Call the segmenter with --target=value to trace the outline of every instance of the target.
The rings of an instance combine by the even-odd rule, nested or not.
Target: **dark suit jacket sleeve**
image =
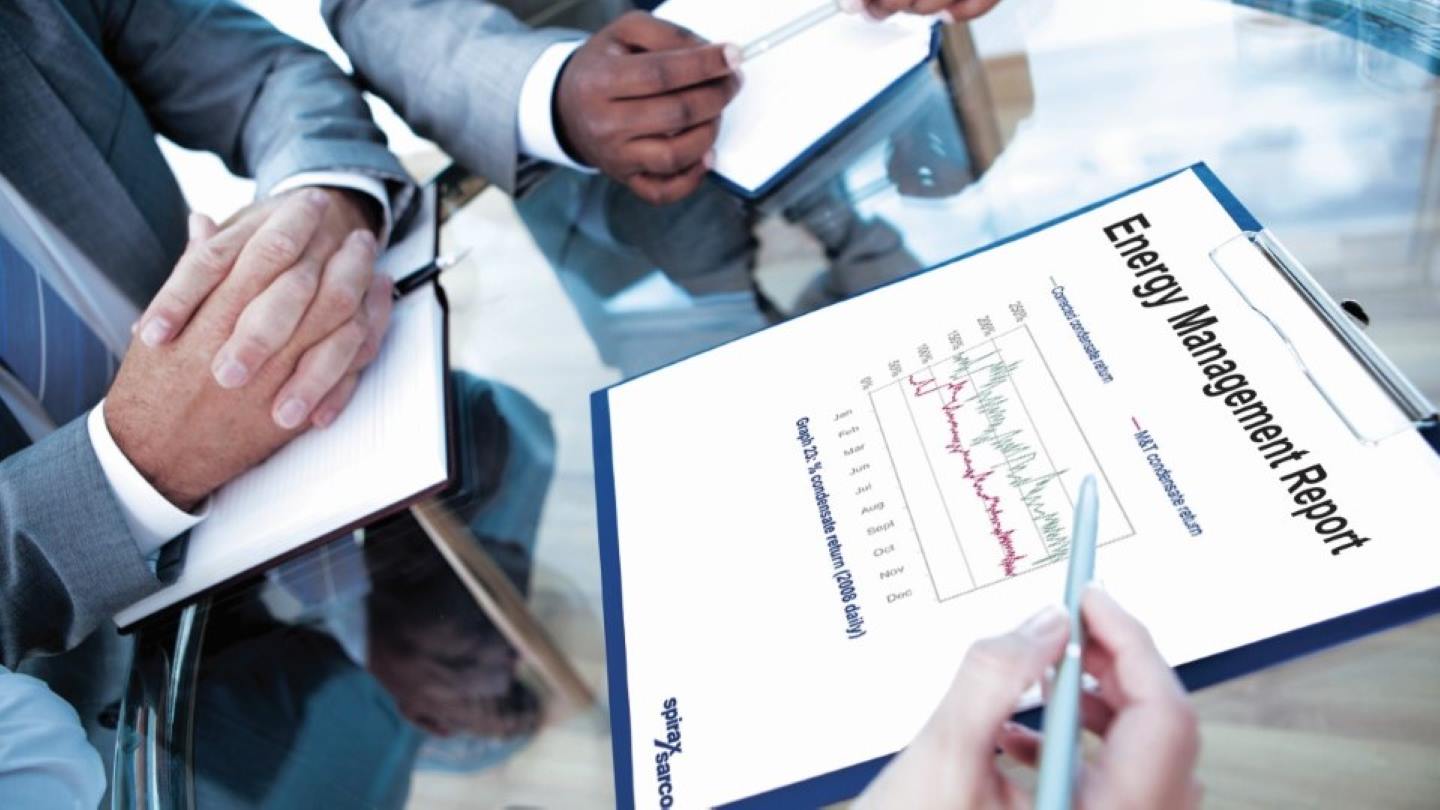
[[[560,41],[584,39],[584,33],[555,28],[529,29],[507,10],[485,0],[323,0],[323,10],[330,29],[350,57],[364,83],[391,104],[418,133],[435,141],[459,162],[509,193],[516,189],[519,163],[518,112],[521,90],[530,69],[548,47]]]
[[[0,461],[0,664],[12,669],[30,653],[56,653],[73,647],[117,611],[161,587],[135,543],[91,445],[84,417],[80,418],[32,446]]]
[[[234,173],[255,177],[262,193],[289,176],[306,171],[351,171],[389,181],[394,191],[408,188],[408,177],[385,145],[385,137],[374,123],[359,89],[329,57],[284,35],[260,17],[228,0],[90,0],[98,17],[106,57],[136,95],[157,131],[184,147],[216,152]]]

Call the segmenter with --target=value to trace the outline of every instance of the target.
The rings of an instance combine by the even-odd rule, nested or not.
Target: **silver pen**
[[[747,61],[764,53],[788,41],[839,14],[849,11],[856,3],[851,0],[830,0],[798,18],[750,42],[742,48],[742,60]]]
[[[1076,503],[1069,550],[1069,566],[1064,602],[1071,622],[1071,636],[1057,670],[1043,716],[1043,736],[1034,810],[1069,810],[1072,806],[1079,754],[1084,632],[1081,616],[1081,600],[1085,589],[1093,578],[1097,538],[1099,506],[1095,476],[1087,475],[1082,483]]]

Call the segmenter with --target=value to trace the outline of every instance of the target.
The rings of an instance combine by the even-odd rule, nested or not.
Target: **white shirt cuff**
[[[334,171],[303,172],[289,177],[274,186],[271,190],[271,197],[299,188],[320,186],[346,189],[362,193],[374,198],[382,207],[382,225],[377,242],[382,246],[388,245],[392,227],[392,214],[389,196],[383,182],[376,178],[352,172]]]
[[[592,168],[576,162],[560,144],[553,115],[553,100],[561,72],[567,60],[584,43],[572,41],[556,43],[548,47],[535,62],[527,74],[521,89],[518,114],[518,140],[521,153],[527,156],[583,172],[594,172]]]
[[[103,414],[104,400],[89,413],[87,425],[91,441],[103,472],[115,495],[122,513],[142,556],[149,557],[170,541],[191,529],[209,515],[208,499],[197,514],[187,513],[177,507],[151,486],[118,447],[108,429]]]

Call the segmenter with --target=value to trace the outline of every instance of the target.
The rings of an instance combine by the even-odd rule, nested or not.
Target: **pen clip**
[[[471,253],[471,248],[467,247],[458,253],[438,257],[424,267],[407,274],[394,282],[392,293],[392,299],[397,301],[414,290],[433,280],[438,278],[440,274],[462,262]]]
[[[1247,306],[1269,325],[1285,346],[1308,381],[1357,441],[1369,447],[1411,429],[1422,429],[1435,424],[1436,408],[1374,344],[1286,249],[1267,231],[1247,232],[1235,236],[1209,253],[1211,261]],[[1368,432],[1355,422],[1336,396],[1320,379],[1287,331],[1269,314],[1259,307],[1220,257],[1237,245],[1249,245],[1284,279],[1405,417],[1405,423],[1377,434]]]

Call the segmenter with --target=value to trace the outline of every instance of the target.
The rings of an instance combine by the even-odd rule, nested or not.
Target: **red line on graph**
[[[933,377],[928,380],[916,380],[912,374],[908,379],[916,399],[937,392],[942,392],[941,408],[947,419],[950,435],[946,448],[947,452],[960,456],[964,464],[964,479],[970,482],[974,494],[981,503],[989,520],[991,533],[1003,550],[1001,566],[1006,576],[1014,576],[1017,563],[1026,557],[1016,552],[1013,538],[1015,530],[1005,528],[1001,516],[1004,512],[1000,496],[989,494],[986,485],[994,470],[979,472],[975,466],[971,449],[965,447],[961,438],[957,413],[964,405],[959,398],[969,381],[941,383]]]
[[[916,380],[913,374],[908,377],[909,384],[914,388],[913,394],[916,398],[921,397],[939,390],[939,383],[937,379],[933,378],[926,380]]]
[[[959,395],[966,386],[965,382],[947,384],[947,391],[950,395],[948,400],[943,402],[942,409],[946,416],[950,433],[950,441],[946,447],[947,451],[953,454],[961,454],[966,452],[961,439],[957,413],[963,405],[959,401]]]

